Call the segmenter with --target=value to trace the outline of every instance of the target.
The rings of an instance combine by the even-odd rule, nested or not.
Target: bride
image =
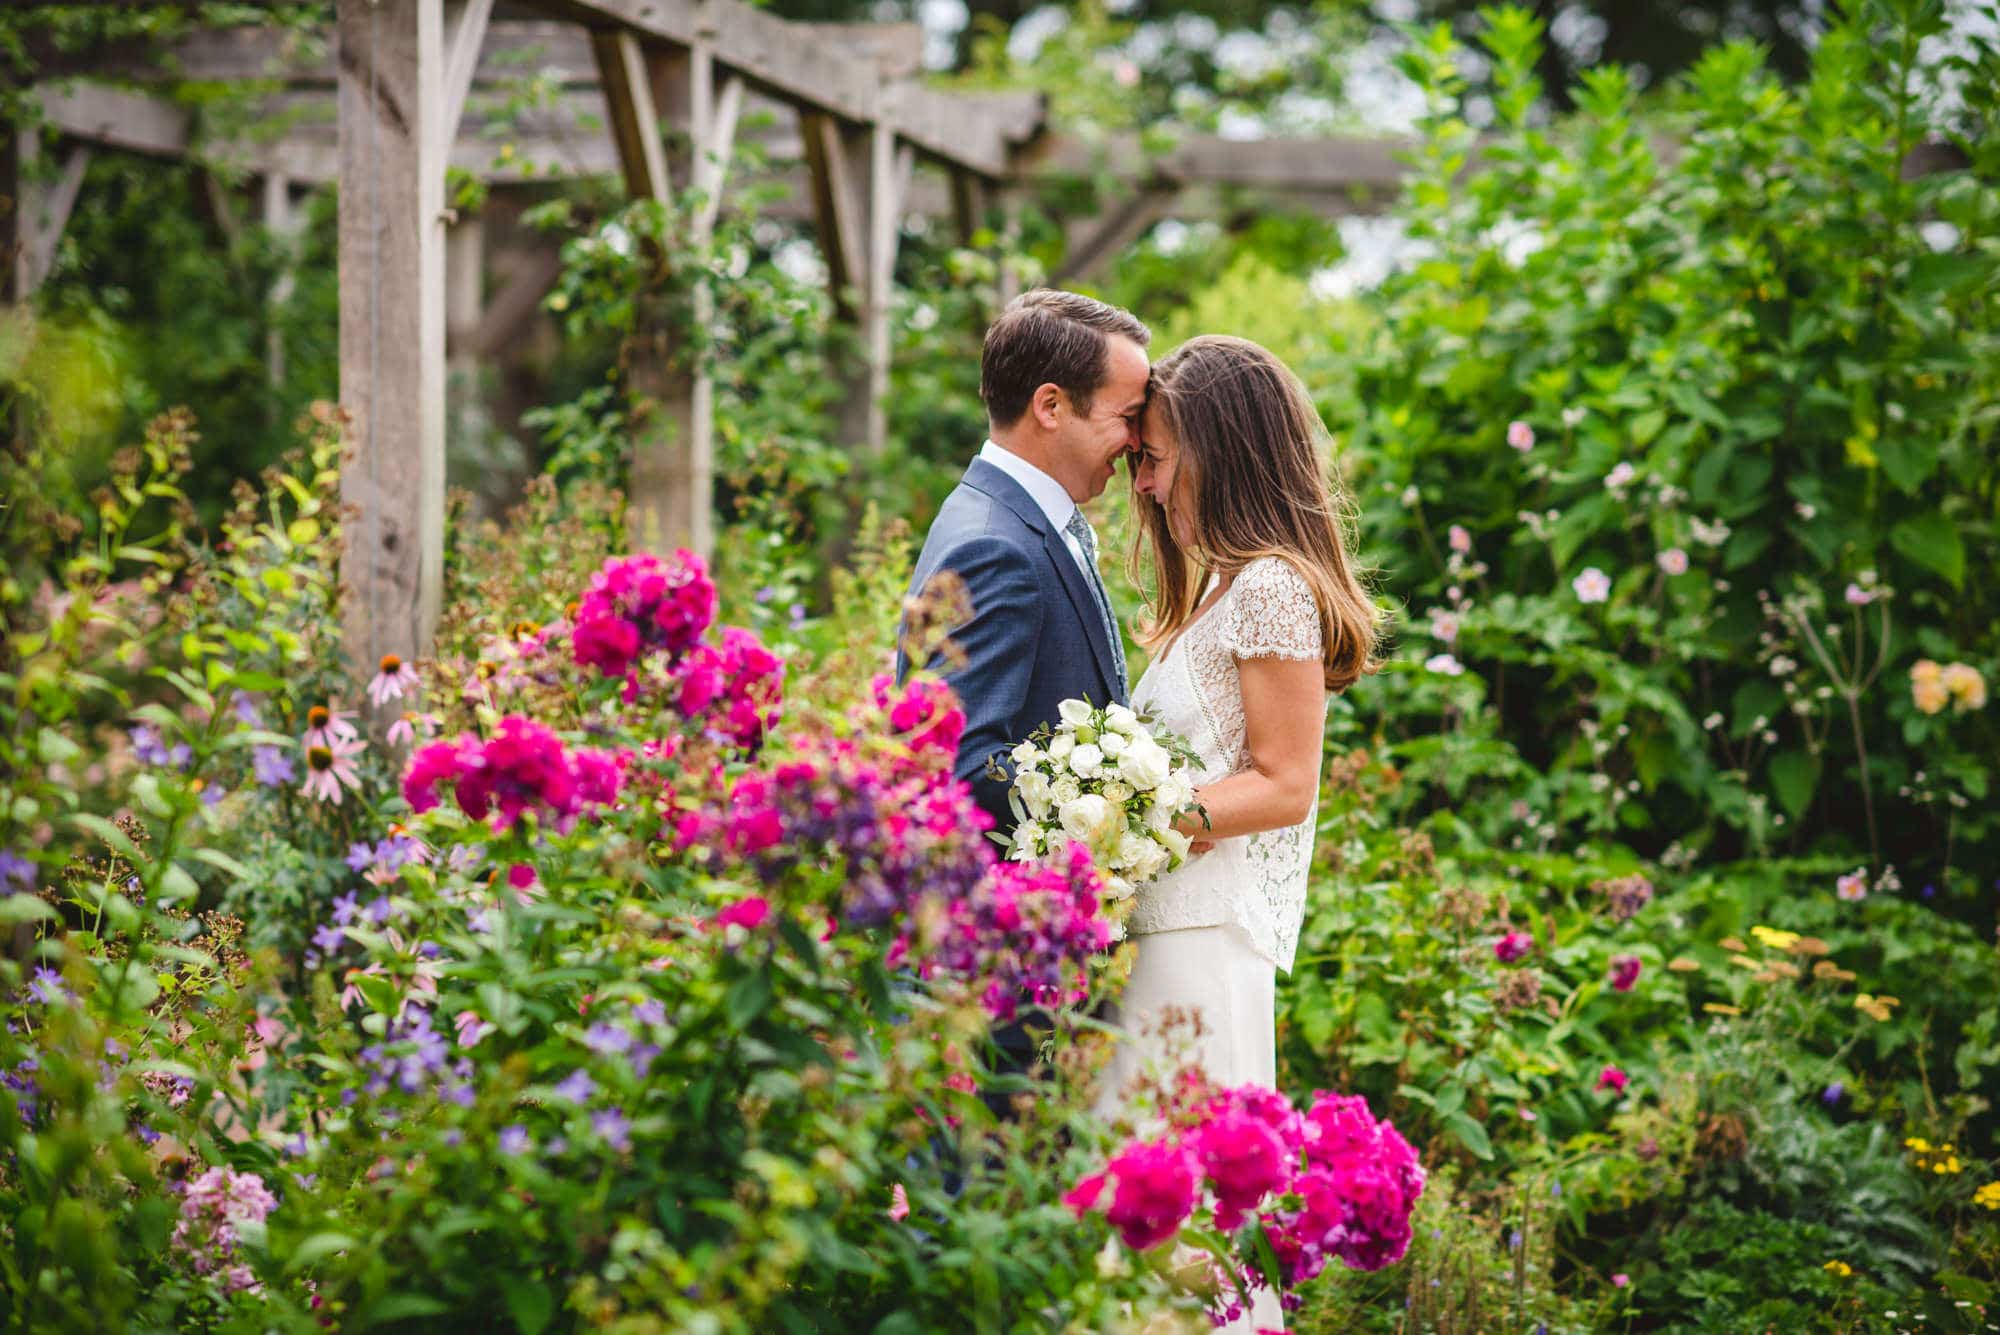
[[[1113,1112],[1165,1051],[1158,1025],[1164,1008],[1199,1013],[1200,1032],[1192,1054],[1212,1084],[1275,1083],[1274,974],[1292,965],[1304,909],[1314,833],[1327,697],[1372,669],[1379,612],[1353,570],[1342,510],[1322,457],[1325,430],[1297,378],[1264,348],[1240,338],[1195,337],[1154,368],[1132,483],[1144,534],[1133,564],[1151,555],[1154,594],[1139,638],[1153,654],[1131,705],[1191,741],[1199,756],[1197,797],[1207,813],[1181,823],[1199,851],[1182,868],[1141,889],[1128,923],[1137,955],[1119,1007],[1126,1034],[1112,1062],[1105,1094]],[[1278,1329],[1281,1320],[1274,1294],[1259,1289],[1255,1308],[1231,1329]]]

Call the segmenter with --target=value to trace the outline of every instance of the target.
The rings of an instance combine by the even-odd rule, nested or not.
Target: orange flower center
[[[313,706],[308,711],[307,717],[309,726],[316,729],[325,727],[330,720],[330,711],[324,706]]]
[[[380,661],[380,672],[386,675],[392,675],[401,670],[402,662],[399,656],[393,654],[383,655]]]
[[[308,766],[316,771],[324,772],[331,770],[334,766],[334,755],[329,748],[318,746],[308,748],[307,755]]]

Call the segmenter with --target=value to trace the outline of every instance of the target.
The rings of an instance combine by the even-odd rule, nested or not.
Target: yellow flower
[[[1696,960],[1686,956],[1678,956],[1667,963],[1666,968],[1671,971],[1680,972],[1690,972],[1699,971],[1702,965]]]
[[[1977,669],[1962,663],[1953,663],[1942,670],[1941,681],[1961,711],[1982,708],[1987,701],[1987,688],[1982,676]]]
[[[1760,962],[1746,955],[1740,954],[1732,954],[1729,961],[1738,967],[1753,970],[1757,970],[1763,967]]]
[[[1734,952],[1741,952],[1746,950],[1747,946],[1739,939],[1733,936],[1724,938],[1719,943],[1723,949]]]
[[[1834,964],[1830,961],[1823,959],[1815,962],[1813,969],[1813,977],[1825,979],[1829,978],[1847,982],[1854,981],[1857,975]]]
[[[1985,1184],[1976,1190],[1973,1197],[1974,1203],[1990,1211],[2000,1211],[2000,1180]]]
[[[1910,679],[1916,684],[1941,681],[1943,669],[1939,663],[1926,658],[1915,661],[1910,670]]]
[[[1919,1137],[1909,1137],[1904,1142],[1906,1147],[1918,1153],[1925,1153],[1930,1151],[1931,1147],[1926,1139]]]
[[[1703,1010],[1708,1013],[1730,1016],[1739,1016],[1743,1013],[1740,1007],[1719,1003],[1704,1003]]]
[[[1802,939],[1798,933],[1756,925],[1751,928],[1751,935],[1764,945],[1776,950],[1789,951]]]
[[[1838,1278],[1849,1278],[1853,1273],[1852,1267],[1842,1260],[1834,1259],[1825,1263],[1823,1269]]]
[[[1865,993],[1859,993],[1855,999],[1854,1006],[1878,1022],[1886,1022],[1890,1017],[1890,1008],[1900,1004],[1896,998],[1889,996],[1875,996]]]
[[[1950,699],[1950,691],[1940,680],[1913,680],[1912,691],[1913,702],[1919,711],[1927,715],[1935,715],[1943,711]]]

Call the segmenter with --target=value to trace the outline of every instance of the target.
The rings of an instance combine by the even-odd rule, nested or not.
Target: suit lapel
[[[1106,637],[1104,620],[1084,575],[1061,534],[1028,492],[998,467],[983,459],[975,459],[964,476],[964,483],[1007,506],[1027,526],[1042,537],[1047,555],[1069,600],[1081,621],[1107,697],[1098,704],[1110,704],[1117,678],[1114,653]]]

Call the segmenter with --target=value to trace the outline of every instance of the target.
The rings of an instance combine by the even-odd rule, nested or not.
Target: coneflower
[[[377,674],[366,687],[370,701],[379,708],[417,688],[419,680],[412,666],[397,655],[388,653],[380,659]]]
[[[332,737],[323,745],[308,745],[306,749],[306,777],[300,789],[315,799],[337,805],[342,801],[343,787],[358,790],[360,784],[353,760],[364,748],[359,739]]]

